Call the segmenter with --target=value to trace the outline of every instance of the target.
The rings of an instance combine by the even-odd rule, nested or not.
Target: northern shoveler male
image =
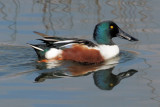
[[[42,60],[39,62],[46,62],[56,60],[70,60],[83,63],[100,63],[112,58],[118,55],[119,53],[119,48],[112,40],[112,38],[116,37],[120,37],[124,39],[126,39],[130,41],[137,41],[139,40],[135,38],[126,33],[119,28],[114,22],[110,21],[104,21],[102,22],[97,24],[95,27],[93,35],[94,40],[98,43],[97,44],[90,41],[84,39],[72,38],[64,38],[60,37],[50,36],[37,32],[34,33],[41,35],[39,36],[45,37],[42,39],[37,39],[44,42],[41,44],[32,45],[34,44],[28,44],[33,48],[34,48],[38,56],[39,60]]]

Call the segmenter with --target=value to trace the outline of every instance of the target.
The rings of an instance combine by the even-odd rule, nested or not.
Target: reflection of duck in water
[[[96,86],[103,90],[110,90],[116,85],[123,79],[131,76],[137,72],[136,70],[132,69],[125,72],[122,72],[117,75],[113,74],[112,71],[114,68],[115,67],[108,69],[104,70],[100,70],[96,72],[94,72],[93,77],[94,81]]]
[[[38,62],[46,62],[58,60],[70,60],[83,63],[101,63],[112,58],[113,58],[119,54],[119,47],[113,43],[112,38],[116,37],[120,37],[127,40],[132,41],[138,41],[136,38],[132,37],[128,34],[121,30],[114,22],[110,21],[105,21],[96,25],[95,28],[93,35],[94,40],[98,43],[96,44],[87,40],[75,38],[64,38],[52,36],[49,36],[41,33],[35,32],[36,33],[44,37],[44,39],[39,39],[39,40],[44,42],[44,44],[29,44],[30,46],[34,48],[38,56],[38,57],[41,61]]]
[[[131,76],[138,71],[133,70],[130,70],[126,72],[123,72],[117,75],[112,74],[112,71],[116,65],[119,61],[119,56],[116,57],[102,64],[98,64],[94,65],[95,64],[89,65],[84,65],[77,63],[68,62],[64,63],[58,67],[59,66],[55,67],[57,65],[46,63],[44,64],[46,65],[40,65],[37,67],[42,69],[44,68],[48,68],[50,69],[46,69],[37,77],[36,77],[35,81],[38,82],[43,82],[47,79],[54,79],[58,78],[73,77],[89,75],[91,73],[93,73],[93,76],[96,86],[100,88],[100,89],[104,89],[108,90],[113,88],[116,85],[124,78]]]
[[[112,59],[107,61],[108,62],[97,64],[92,64],[88,65],[79,63],[71,62],[72,61],[54,62],[56,61],[45,63],[38,63],[37,68],[42,70],[45,72],[41,73],[41,75],[35,80],[38,82],[39,82],[38,78],[41,77],[39,78],[43,77],[47,79],[48,78],[53,78],[70,77],[74,77],[86,75],[92,73],[90,72],[95,72],[99,70],[102,70],[111,68],[115,66],[119,61],[120,56],[119,58],[118,56]]]

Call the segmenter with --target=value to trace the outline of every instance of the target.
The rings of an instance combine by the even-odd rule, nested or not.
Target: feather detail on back
[[[41,39],[37,39],[43,41],[45,44],[46,42],[46,45],[51,47],[58,48],[63,47],[63,49],[66,45],[71,44],[81,44],[86,45],[90,47],[92,47],[97,46],[97,45],[90,41],[84,39],[72,38],[65,38],[61,37],[49,36],[45,34],[37,32],[33,32],[45,38]]]

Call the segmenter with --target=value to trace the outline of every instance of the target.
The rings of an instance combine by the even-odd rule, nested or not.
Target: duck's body
[[[119,53],[119,47],[113,43],[112,38],[117,36],[118,35],[122,37],[131,41],[136,41],[138,40],[134,38],[125,33],[114,23],[110,21],[104,21],[106,22],[102,22],[96,25],[94,32],[94,36],[93,34],[94,40],[99,44],[96,44],[90,41],[82,39],[74,38],[64,38],[52,36],[49,36],[41,33],[35,32],[36,33],[44,37],[44,39],[38,39],[44,42],[43,44],[34,45],[30,44],[29,45],[34,48],[37,54],[39,59],[43,62],[53,60],[70,60],[83,63],[100,63],[112,58],[118,55]],[[120,34],[121,32],[121,36]]]
[[[51,59],[56,60],[54,59],[59,60],[71,60],[84,63],[84,62],[87,63],[99,63],[111,58],[119,54],[119,49],[117,45],[111,46],[104,45],[100,45],[93,47],[89,47],[85,45],[77,44],[73,44],[71,48],[62,49],[50,48],[45,54],[45,58],[49,60]]]

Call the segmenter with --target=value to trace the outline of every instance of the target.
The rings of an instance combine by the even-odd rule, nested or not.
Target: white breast
[[[99,50],[101,54],[104,58],[105,59],[109,59],[114,57],[119,54],[119,47],[116,45],[100,45],[96,48]]]

